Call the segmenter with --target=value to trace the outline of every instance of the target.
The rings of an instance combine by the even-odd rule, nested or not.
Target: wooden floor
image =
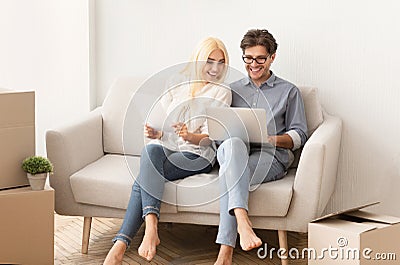
[[[212,226],[205,226],[181,224],[165,224],[161,223],[159,230],[159,234],[161,242],[157,249],[157,256],[150,263],[141,258],[137,253],[137,249],[141,241],[143,234],[143,229],[141,229],[133,241],[130,249],[126,252],[123,264],[213,264],[217,256],[219,245],[214,243],[217,231],[217,228]],[[112,244],[111,240],[117,232],[122,222],[122,219],[100,218],[93,218],[88,254],[81,254],[81,242],[83,217],[70,217],[55,215],[55,264],[102,264],[106,255]],[[257,254],[257,249],[247,252],[241,250],[240,247],[236,247],[234,255],[234,264],[280,264],[279,259],[275,256],[271,259],[268,257],[264,259],[259,258]],[[295,247],[301,249],[307,247],[307,235],[299,233],[288,233],[289,248]],[[272,247],[277,247],[277,233],[274,231],[260,230],[256,230],[257,235],[268,245],[268,250]],[[306,260],[291,260],[289,264],[307,264]]]

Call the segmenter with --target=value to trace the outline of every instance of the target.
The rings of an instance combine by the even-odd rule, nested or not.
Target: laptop
[[[267,120],[266,110],[261,108],[249,108],[229,107],[231,108],[223,107],[206,107],[206,113],[208,125],[209,137],[214,140],[222,141],[232,137],[240,137],[244,142],[255,143],[268,143]]]

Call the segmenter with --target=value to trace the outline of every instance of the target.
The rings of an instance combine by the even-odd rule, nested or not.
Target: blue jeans
[[[237,236],[237,222],[233,212],[235,208],[242,208],[248,211],[248,199],[250,189],[256,185],[267,182],[280,179],[285,175],[285,168],[274,156],[274,148],[261,148],[252,150],[239,138],[231,138],[224,141],[218,149],[217,158],[220,165],[219,178],[219,182],[221,195],[220,200],[220,221],[216,243],[235,247]],[[264,204],[269,202],[260,202]]]
[[[128,247],[142,224],[146,215],[152,213],[159,217],[161,201],[163,194],[166,181],[172,181],[184,178],[193,175],[201,173],[207,173],[211,171],[212,167],[211,163],[206,159],[196,154],[188,152],[178,152],[172,151],[157,144],[149,144],[144,147],[142,151],[140,163],[140,171],[138,176],[133,185],[130,198],[123,223],[117,235],[114,237],[113,242],[120,240],[126,243]]]

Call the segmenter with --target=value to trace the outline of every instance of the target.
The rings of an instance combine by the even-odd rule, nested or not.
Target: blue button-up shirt
[[[267,112],[267,129],[269,135],[278,135],[287,134],[292,138],[294,145],[292,151],[304,145],[307,139],[307,126],[304,108],[304,104],[299,90],[295,85],[278,77],[271,71],[271,77],[258,88],[249,77],[244,78],[230,84],[232,91],[232,107],[264,108]],[[287,169],[293,160],[293,155],[290,150],[282,148],[276,148],[275,156]]]

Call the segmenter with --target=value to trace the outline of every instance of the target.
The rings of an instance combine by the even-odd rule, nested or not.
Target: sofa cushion
[[[215,171],[210,174],[205,174],[193,176],[183,179],[179,184],[177,188],[177,194],[178,212],[195,212],[219,214],[219,199],[218,172]],[[249,203],[249,216],[285,216],[288,211],[293,192],[293,187],[295,170],[291,170],[284,178],[280,180],[259,185],[254,191],[250,192]]]
[[[123,209],[127,207],[134,179],[138,175],[140,158],[138,157],[118,155],[106,155],[77,172],[71,176],[71,187],[76,201],[80,203],[90,204]],[[218,169],[214,167],[213,171],[207,174],[200,174],[176,181],[166,183],[161,208],[161,213],[195,212],[219,214],[219,200]],[[286,177],[281,180],[260,185],[256,190],[250,193],[249,204],[249,215],[254,216],[285,216],[288,210],[292,196],[292,190],[295,171],[291,170]]]
[[[131,190],[135,177],[138,175],[140,157],[117,155],[106,155],[85,167],[74,174],[70,177],[72,191],[76,202],[125,209],[126,209],[129,201]],[[166,183],[163,201],[171,203],[162,203],[161,208],[161,212],[176,213],[176,185],[179,181],[175,183]]]
[[[309,136],[313,133],[318,126],[323,122],[323,116],[321,104],[319,102],[317,94],[317,90],[316,88],[306,87],[299,87],[303,100],[304,104],[307,123]]]
[[[103,118],[103,131],[104,153],[135,155],[139,156],[146,141],[143,135],[143,126],[146,115],[160,96],[165,88],[166,81],[171,73],[162,71],[146,80],[143,78],[134,77],[130,76],[120,77],[113,83],[103,104],[102,112]]]
[[[140,86],[143,82],[143,79],[132,77],[119,77],[112,85],[104,101],[102,110],[103,122],[103,137],[104,153],[125,154],[124,146],[129,146],[129,150],[125,153],[133,155],[140,155],[141,147],[130,141],[128,144],[124,145],[123,140],[123,131],[126,113],[132,97],[134,93]],[[143,141],[143,124],[139,115],[132,115],[129,121],[131,137],[127,139],[137,139],[138,144]]]

